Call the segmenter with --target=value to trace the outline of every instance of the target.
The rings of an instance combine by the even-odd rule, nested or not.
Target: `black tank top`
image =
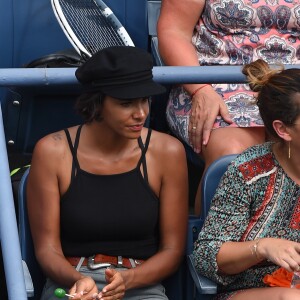
[[[148,258],[158,252],[158,242],[159,200],[150,187],[148,183],[147,171],[145,155],[149,144],[151,133],[149,128],[145,146],[139,137],[138,142],[142,153],[136,168],[125,173],[109,175],[98,175],[89,173],[81,169],[77,157],[77,151],[82,125],[78,129],[73,148],[69,132],[65,129],[66,134],[73,157],[71,180],[70,186],[61,199],[61,210],[60,215],[62,248],[65,256],[89,256],[97,253],[115,256],[119,255],[142,259]],[[144,178],[140,169],[142,163]]]

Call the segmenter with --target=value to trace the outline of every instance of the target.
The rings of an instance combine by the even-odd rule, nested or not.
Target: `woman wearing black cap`
[[[74,299],[167,299],[163,288],[159,282],[176,270],[184,251],[188,209],[187,193],[187,171],[184,148],[178,140],[167,135],[153,131],[144,127],[149,111],[148,97],[165,92],[164,88],[152,80],[152,57],[143,50],[133,47],[112,47],[100,51],[76,70],[76,77],[83,84],[84,92],[78,99],[77,109],[85,118],[84,124],[51,134],[41,139],[35,147],[27,188],[29,218],[34,242],[36,256],[48,279],[41,299],[55,299],[54,290],[59,287],[70,289],[69,293],[74,295]]]

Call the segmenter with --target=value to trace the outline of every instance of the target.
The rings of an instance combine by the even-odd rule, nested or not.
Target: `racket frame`
[[[66,19],[60,4],[60,0],[51,0],[51,5],[57,20],[61,27],[64,33],[72,45],[79,54],[81,56],[85,59],[91,57],[92,55],[80,41],[74,32]],[[134,46],[134,44],[128,33],[109,7],[101,0],[90,0],[94,2],[99,9],[101,14],[104,15],[109,22],[122,40],[125,46]]]

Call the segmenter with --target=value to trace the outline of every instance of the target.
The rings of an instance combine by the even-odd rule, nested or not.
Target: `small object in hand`
[[[193,126],[192,129],[195,130],[198,128],[195,126]]]
[[[74,295],[67,294],[62,288],[57,288],[54,292],[54,293],[57,298],[62,298],[66,296],[69,297],[74,298]]]
[[[267,285],[273,287],[291,287],[291,283],[293,275],[293,272],[290,272],[285,269],[282,267],[278,269],[277,269],[271,274],[266,274],[263,279],[263,282]]]

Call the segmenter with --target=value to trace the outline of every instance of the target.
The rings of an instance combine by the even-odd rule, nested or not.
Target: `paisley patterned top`
[[[266,237],[273,237],[287,239],[300,242],[300,185],[296,184],[284,171],[271,151],[272,143],[266,143],[249,148],[235,159],[229,166],[223,177],[212,201],[212,205],[202,230],[195,244],[194,257],[197,270],[202,274],[210,278],[218,283],[220,293],[216,299],[226,299],[236,291],[247,288],[264,286],[262,279],[266,274],[271,273],[279,267],[267,262],[256,265],[249,269],[236,275],[229,276],[218,273],[218,267],[216,261],[216,256],[223,243],[227,241],[246,241]]]
[[[192,40],[198,55],[199,65],[242,65],[261,58],[270,63],[300,64],[300,2],[291,0],[251,0],[247,1],[237,0],[206,0],[205,8],[196,26]],[[214,86],[215,90],[222,95],[226,103],[234,123],[229,126],[241,127],[263,126],[253,95],[248,86],[244,84],[219,84]],[[167,120],[173,132],[180,138],[188,143],[188,134],[187,130],[191,105],[190,97],[180,86],[171,91],[167,111]],[[217,118],[213,127],[217,128],[228,126],[222,119]]]

